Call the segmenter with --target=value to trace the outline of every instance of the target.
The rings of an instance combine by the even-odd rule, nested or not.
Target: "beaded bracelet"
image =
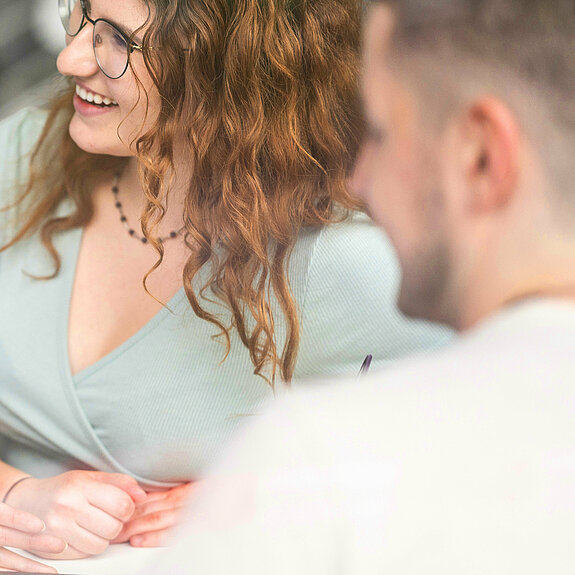
[[[22,482],[28,479],[32,478],[32,476],[26,476],[19,479],[12,484],[6,492],[2,500],[2,503],[6,503],[6,501],[9,495],[16,486]]]

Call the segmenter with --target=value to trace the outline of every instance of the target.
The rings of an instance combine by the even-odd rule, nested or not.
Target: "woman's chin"
[[[80,149],[91,154],[117,156],[122,157],[133,156],[134,154],[119,138],[115,127],[113,129],[91,125],[87,125],[83,117],[76,113],[72,118],[69,127],[69,133],[71,138]]]

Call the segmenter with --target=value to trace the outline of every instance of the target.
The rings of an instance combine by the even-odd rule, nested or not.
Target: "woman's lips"
[[[97,93],[91,91],[77,84],[73,100],[74,107],[77,113],[85,117],[89,117],[98,116],[109,112],[115,109],[118,105],[116,101]]]
[[[76,111],[79,114],[86,117],[91,117],[109,113],[117,109],[117,105],[113,105],[107,106],[103,105],[99,105],[83,100],[78,94],[74,94],[73,100],[73,104]]]

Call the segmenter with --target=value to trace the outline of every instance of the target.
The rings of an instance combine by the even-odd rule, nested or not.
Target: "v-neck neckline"
[[[63,241],[72,243],[73,249],[69,249],[70,259],[69,271],[63,273],[64,287],[62,291],[63,300],[61,307],[62,311],[61,315],[63,324],[59,330],[63,337],[63,355],[65,368],[68,376],[73,383],[77,385],[99,370],[119,357],[128,349],[143,339],[160,324],[180,307],[182,301],[185,297],[185,291],[183,285],[169,300],[166,306],[161,309],[134,333],[113,349],[89,365],[72,374],[69,347],[71,302],[74,288],[79,257],[83,235],[83,228],[68,231]]]

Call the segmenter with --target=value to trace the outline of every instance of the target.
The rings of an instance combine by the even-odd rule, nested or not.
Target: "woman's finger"
[[[62,517],[56,514],[46,519],[47,528],[50,534],[55,533],[60,537],[66,541],[69,547],[76,550],[85,556],[99,554],[105,551],[109,545],[109,540],[101,537],[93,533],[89,530],[77,524],[76,521],[64,516]],[[71,551],[70,549],[65,552],[65,558],[69,558]],[[43,557],[49,557],[51,554],[42,554],[34,552]],[[63,555],[58,557],[64,558]]]
[[[45,528],[44,522],[36,516],[28,512],[14,508],[4,503],[0,503],[0,525],[13,528],[19,531],[33,534],[42,532]]]
[[[40,551],[57,554],[63,552],[66,548],[66,543],[58,537],[47,534],[38,534],[32,535],[18,531],[12,528],[0,526],[0,547],[8,546],[35,552]]]
[[[90,490],[87,494],[88,502],[94,507],[123,522],[128,521],[133,515],[136,508],[136,504],[129,494],[117,486],[109,483],[98,483],[96,488]]]
[[[57,573],[57,570],[52,567],[22,556],[8,549],[0,548],[0,568],[18,571],[22,571],[42,573]]]
[[[90,506],[89,508],[80,510],[76,515],[76,522],[78,526],[100,537],[110,541],[117,537],[123,528],[124,523],[118,519],[94,506]]]
[[[67,554],[67,558],[68,558],[72,550],[76,550],[83,556],[96,555],[102,553],[108,548],[110,541],[95,534],[77,525],[74,529],[69,529],[67,534],[63,536],[71,549]]]
[[[189,483],[161,492],[152,492],[148,494],[146,500],[138,504],[131,520],[160,511],[168,509],[180,509],[187,503],[191,493],[195,487],[195,483]]]
[[[135,535],[129,539],[131,545],[135,547],[162,547],[167,546],[171,532],[171,529],[162,529],[164,530],[153,531]]]
[[[156,512],[141,517],[129,522],[122,533],[124,540],[131,540],[135,536],[151,532],[167,530],[172,528],[176,525],[180,515],[179,510],[168,509]]]
[[[78,550],[73,547],[68,545],[63,553],[57,554],[44,553],[40,552],[36,553],[35,554],[42,558],[52,560],[73,560],[86,558],[90,556],[90,554],[84,553]]]
[[[138,506],[130,521],[134,521],[142,517],[148,516],[157,513],[170,510],[180,510],[185,507],[188,500],[186,496],[181,498],[171,498],[157,499]]]
[[[136,503],[143,502],[146,498],[147,494],[144,489],[140,486],[134,478],[123,474],[102,472],[92,472],[93,476],[98,480],[103,483],[116,486],[130,496],[131,499]]]
[[[112,543],[121,543],[129,541],[133,537],[139,534],[169,529],[176,524],[181,510],[187,503],[191,493],[195,487],[195,483],[189,483],[161,492],[153,492],[148,495],[146,501],[138,504],[132,517],[124,526]],[[152,544],[144,546],[156,546]],[[151,541],[156,539],[150,537]]]

